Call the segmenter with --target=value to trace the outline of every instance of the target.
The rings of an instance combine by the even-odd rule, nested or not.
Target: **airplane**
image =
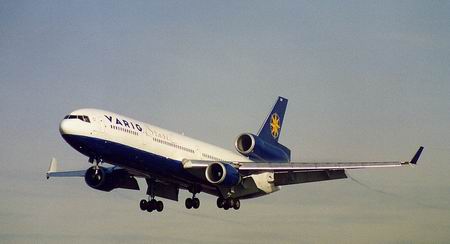
[[[201,201],[195,196],[203,192],[217,197],[216,206],[224,210],[233,209],[238,210],[241,206],[240,200],[263,196],[280,190],[280,186],[348,178],[345,170],[356,169],[394,167],[416,165],[424,148],[420,147],[410,161],[362,162],[292,162],[290,149],[278,142],[280,136],[288,99],[279,96],[257,134],[245,133],[239,135],[235,142],[235,148],[239,154],[168,130],[108,111],[96,109],[81,109],[73,111],[60,122],[59,131],[64,140],[73,148],[87,157],[92,166],[85,170],[67,171],[59,171],[57,160],[53,157],[46,177],[83,177],[87,185],[97,190],[109,192],[118,188],[136,190],[140,189],[136,178],[145,178],[148,197],[139,202],[140,210],[161,212],[164,208],[163,202],[155,197],[178,201],[179,190],[187,190],[193,195],[185,200],[185,208],[190,209],[198,209]]]

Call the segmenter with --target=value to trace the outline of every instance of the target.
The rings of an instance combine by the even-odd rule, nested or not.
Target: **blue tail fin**
[[[288,101],[288,99],[282,97],[278,97],[274,105],[272,110],[267,117],[264,123],[258,133],[258,137],[259,137],[265,141],[270,142],[276,145],[280,136],[283,120],[285,113]]]

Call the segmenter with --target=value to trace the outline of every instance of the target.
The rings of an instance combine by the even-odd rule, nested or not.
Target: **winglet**
[[[58,168],[58,164],[56,159],[54,158],[52,158],[49,168],[46,174],[46,178],[49,179],[50,177],[50,173],[52,173],[57,172]]]
[[[424,148],[425,147],[421,146],[416,153],[409,163],[415,165],[417,164],[417,160],[418,161],[421,154]]]

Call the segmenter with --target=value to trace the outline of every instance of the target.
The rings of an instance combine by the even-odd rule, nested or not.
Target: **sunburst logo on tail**
[[[280,129],[280,119],[278,115],[278,114],[275,113],[271,115],[271,121],[270,125],[271,131],[272,136],[276,139],[279,135]]]

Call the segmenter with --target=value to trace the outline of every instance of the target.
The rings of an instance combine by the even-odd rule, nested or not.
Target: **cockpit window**
[[[85,122],[90,123],[90,120],[88,116],[84,115],[68,115],[63,118],[65,119],[78,119]]]

